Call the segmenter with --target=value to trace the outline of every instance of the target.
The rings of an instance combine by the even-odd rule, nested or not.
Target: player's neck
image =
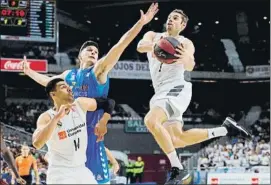
[[[83,70],[91,67],[92,66],[87,63],[83,63],[80,65],[80,69]]]
[[[172,31],[168,32],[170,31],[166,32],[167,36],[174,37],[175,37],[179,36],[180,32],[170,32]]]

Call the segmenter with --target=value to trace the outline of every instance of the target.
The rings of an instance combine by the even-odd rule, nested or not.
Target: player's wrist
[[[60,121],[61,117],[62,117],[60,113],[57,113],[54,118],[56,122]]]
[[[102,117],[99,123],[104,126],[106,126],[108,122],[111,118],[111,115],[105,112]]]
[[[142,27],[145,25],[144,21],[140,19],[136,24],[139,26],[143,26]]]
[[[31,74],[31,69],[25,69],[24,72],[27,76],[30,76]]]

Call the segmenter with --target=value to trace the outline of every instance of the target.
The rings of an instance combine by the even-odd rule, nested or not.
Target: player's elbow
[[[138,44],[137,49],[138,52],[141,53],[145,53],[144,48],[141,44]]]
[[[150,42],[142,41],[141,40],[137,46],[137,51],[140,53],[144,53],[151,52],[153,47],[153,44]]]
[[[32,140],[32,145],[38,150],[42,148],[44,144],[40,139],[33,137]]]
[[[38,150],[42,148],[43,145],[39,142],[37,141],[35,141],[32,143],[34,147]]]
[[[185,68],[186,68],[186,71],[193,71],[193,70],[195,66],[195,61],[191,61]]]

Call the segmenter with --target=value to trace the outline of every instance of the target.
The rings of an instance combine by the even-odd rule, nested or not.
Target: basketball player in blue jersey
[[[44,86],[53,78],[63,78],[69,85],[71,87],[74,94],[74,98],[81,97],[97,98],[98,97],[107,97],[109,88],[109,83],[108,74],[110,71],[118,61],[121,55],[127,47],[139,33],[142,30],[143,26],[150,22],[158,11],[158,3],[153,3],[145,14],[140,9],[141,16],[134,26],[120,38],[119,42],[113,46],[106,56],[98,60],[99,51],[98,44],[92,41],[88,41],[83,44],[79,52],[80,68],[78,69],[67,70],[61,74],[51,78],[31,70],[27,64],[26,59],[24,59],[24,73],[40,84]],[[88,135],[89,138],[87,150],[87,161],[86,166],[93,172],[99,184],[104,184],[109,182],[109,173],[106,156],[104,144],[102,140],[104,135],[107,131],[106,122],[99,120],[103,113],[102,109],[96,111],[87,113]]]

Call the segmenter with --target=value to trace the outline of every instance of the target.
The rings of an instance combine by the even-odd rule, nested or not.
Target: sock
[[[180,169],[183,169],[183,167],[177,155],[176,150],[174,150],[174,151],[168,154],[167,155],[168,158],[171,164],[171,167],[176,167]]]
[[[226,128],[224,127],[219,127],[217,128],[207,129],[208,131],[208,138],[211,139],[217,137],[226,136],[228,132]]]

